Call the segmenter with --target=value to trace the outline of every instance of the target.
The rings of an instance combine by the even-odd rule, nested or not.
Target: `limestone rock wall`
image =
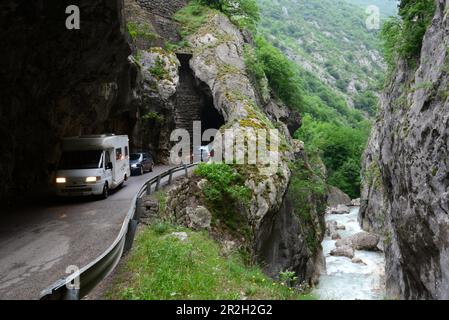
[[[325,213],[327,196],[324,186],[324,179],[316,175],[311,169],[307,155],[303,151],[296,153],[295,164],[292,170],[292,176],[280,209],[271,210],[263,219],[256,236],[256,249],[258,260],[264,268],[265,272],[274,278],[278,278],[281,272],[288,270],[294,272],[298,278],[299,284],[314,286],[319,282],[320,275],[325,271],[326,265],[321,244],[324,238],[325,226],[324,211]],[[304,180],[321,182],[323,186],[322,193],[315,190],[298,188],[298,183]]]
[[[66,30],[65,25],[66,16],[65,9],[72,1],[22,1],[4,0],[0,6],[0,37],[3,41],[0,60],[1,103],[0,112],[0,132],[3,138],[0,148],[2,155],[0,170],[0,199],[28,198],[51,181],[51,173],[59,158],[59,145],[62,137],[72,135],[108,132],[127,133],[132,129],[135,118],[132,111],[132,76],[135,71],[134,67],[128,60],[130,49],[124,27],[123,14],[123,2],[119,0],[83,0],[77,1],[81,11],[81,30]]]
[[[243,50],[248,38],[223,15],[215,13],[209,16],[208,21],[194,34],[188,38],[192,53],[190,68],[196,81],[201,83],[204,91],[209,91],[213,102],[213,108],[222,116],[226,130],[232,128],[237,136],[247,128],[275,129],[275,122],[281,129],[276,139],[280,141],[280,156],[278,165],[274,171],[266,171],[262,165],[241,167],[236,169],[246,178],[246,186],[253,192],[249,206],[242,206],[239,215],[243,216],[239,221],[246,221],[246,227],[251,229],[252,239],[248,239],[252,253],[270,275],[277,277],[281,271],[292,270],[296,272],[301,282],[314,283],[323,267],[323,257],[320,248],[320,242],[324,233],[324,222],[325,196],[307,200],[317,208],[311,211],[314,221],[303,221],[292,208],[287,192],[291,175],[289,165],[295,158],[295,150],[290,134],[290,130],[294,131],[301,124],[299,115],[294,116],[286,107],[270,99],[262,105],[257,93],[246,70]],[[185,207],[194,208],[204,206],[203,199],[194,193],[183,194],[182,199],[177,199],[173,192],[169,193],[167,212],[173,217],[185,217],[187,213]],[[190,186],[191,181],[183,181],[177,190],[199,190]],[[316,250],[311,250],[308,246],[312,238],[318,244]],[[296,150],[300,153],[304,150]]]
[[[180,40],[177,30],[177,26],[171,18],[176,12],[187,4],[187,0],[168,0],[170,1],[162,0],[127,0],[130,1],[136,1],[139,6],[145,9],[152,15],[151,20],[153,26],[157,33],[164,39],[172,42],[176,42]]]
[[[214,106],[224,119],[227,128],[233,128],[238,136],[240,130],[247,128],[274,128],[274,126],[256,103],[255,91],[247,74],[243,55],[244,39],[239,29],[232,24],[226,16],[219,14],[215,14],[202,26],[198,32],[189,38],[193,51],[193,56],[190,62],[190,66],[196,78],[206,84],[212,93]],[[257,228],[260,222],[270,209],[279,208],[286,190],[290,175],[290,171],[288,167],[288,159],[292,159],[292,152],[286,151],[280,160],[278,170],[267,174],[260,172],[261,166],[255,166],[255,172],[249,174],[247,184],[254,192],[254,199],[248,213],[250,222]]]
[[[365,227],[376,229],[383,226],[385,237],[387,289],[389,296],[407,299],[449,299],[449,179],[448,175],[449,161],[449,102],[447,92],[449,81],[448,72],[449,58],[447,48],[449,41],[449,19],[447,19],[448,1],[438,0],[435,17],[425,36],[417,71],[403,61],[398,67],[390,83],[386,88],[381,98],[381,115],[372,135],[371,141],[365,157],[365,170],[370,167],[374,168],[373,179],[365,179],[361,217]],[[374,222],[379,219],[384,220],[382,224]]]

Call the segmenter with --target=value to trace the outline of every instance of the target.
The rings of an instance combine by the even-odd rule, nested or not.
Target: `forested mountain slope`
[[[262,17],[259,28],[262,33],[266,35],[268,40],[283,51],[288,57],[299,65],[305,77],[313,76],[304,74],[306,70],[317,77],[325,84],[343,96],[349,105],[373,115],[377,104],[376,93],[383,78],[384,62],[379,52],[380,44],[377,36],[379,30],[370,30],[365,26],[368,15],[362,7],[351,4],[347,1],[317,0],[258,0]]]
[[[288,79],[289,83],[284,85],[280,95],[286,104],[299,110],[303,117],[303,124],[296,136],[304,142],[309,153],[317,153],[323,160],[327,169],[329,184],[336,186],[353,197],[358,197],[360,188],[360,160],[370,129],[370,118],[375,115],[378,102],[378,95],[382,87],[386,66],[381,53],[381,42],[379,38],[379,30],[368,30],[366,22],[369,15],[362,1],[341,0],[337,1],[323,0],[279,0],[275,1],[257,0],[261,13],[261,17],[258,27],[259,38],[257,42],[260,56],[277,49],[279,53],[277,60],[282,60],[279,55],[287,57],[291,62],[289,66],[290,72],[294,73],[293,77],[277,77]],[[382,11],[395,12],[385,3],[390,1],[384,0],[372,4],[381,6],[382,23],[387,15]],[[300,92],[297,96],[284,93],[293,91],[294,83]],[[282,70],[282,64],[278,63],[273,69]],[[269,71],[265,70],[269,80],[273,78]]]

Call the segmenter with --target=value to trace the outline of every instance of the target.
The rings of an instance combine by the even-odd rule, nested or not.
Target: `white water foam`
[[[380,252],[355,251],[355,257],[361,259],[367,265],[353,263],[350,258],[342,257],[335,257],[330,255],[330,251],[335,248],[335,241],[329,238],[325,238],[322,244],[324,253],[326,260],[326,274],[321,275],[319,284],[314,291],[315,295],[324,300],[378,300],[384,298],[385,290],[384,282],[385,274],[385,261],[384,254]],[[340,230],[339,233],[343,239],[362,231],[357,220],[359,208],[352,208],[350,214],[342,215],[326,215],[326,222],[331,221],[335,221],[340,225],[344,225],[347,230]]]

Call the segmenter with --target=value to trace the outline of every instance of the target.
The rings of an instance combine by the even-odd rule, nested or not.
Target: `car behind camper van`
[[[56,175],[56,191],[59,196],[79,196],[98,195],[103,198],[107,198],[110,190],[114,189],[123,184],[127,180],[130,175],[129,150],[129,140],[128,136],[118,136],[112,135],[97,135],[66,138],[63,141],[63,151]]]

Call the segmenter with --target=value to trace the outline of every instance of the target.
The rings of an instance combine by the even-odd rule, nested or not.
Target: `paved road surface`
[[[82,267],[97,257],[110,246],[118,235],[124,219],[137,192],[148,179],[169,168],[166,165],[155,168],[154,172],[137,177],[131,177],[121,189],[115,192],[106,200],[81,199],[58,201],[36,207],[24,209],[18,212],[9,212],[0,216],[0,299],[37,299],[41,291],[46,288],[65,275],[66,268],[71,265]]]

